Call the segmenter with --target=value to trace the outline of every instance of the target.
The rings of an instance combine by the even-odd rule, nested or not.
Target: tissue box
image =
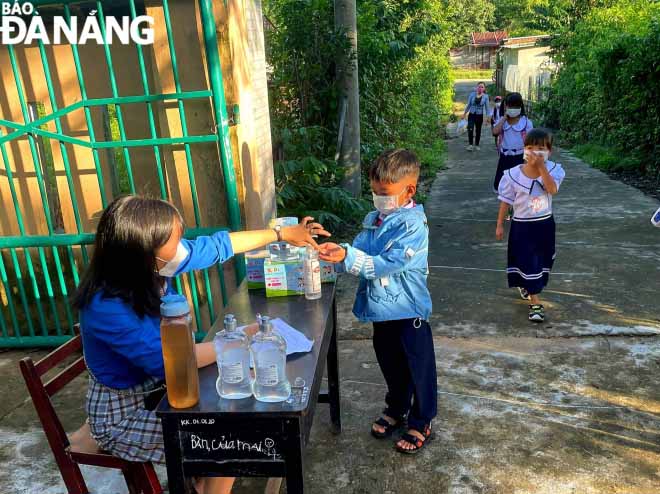
[[[303,265],[300,260],[284,261],[274,261],[267,258],[264,262],[264,277],[267,297],[275,297],[295,295],[304,295],[304,278]]]
[[[247,283],[248,289],[261,289],[265,288],[264,265],[265,260],[269,258],[269,251],[264,249],[265,250],[256,250],[245,253],[246,273]]]
[[[320,262],[321,272],[321,283],[331,283],[337,281],[337,273],[334,264],[323,261]]]

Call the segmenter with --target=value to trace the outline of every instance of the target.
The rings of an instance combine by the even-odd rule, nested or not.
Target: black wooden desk
[[[257,313],[275,318],[280,317],[314,341],[313,349],[310,353],[290,355],[287,359],[287,375],[292,387],[297,376],[305,380],[306,390],[295,389],[294,402],[262,403],[252,397],[240,400],[221,399],[216,391],[217,365],[212,365],[200,370],[200,401],[196,406],[186,409],[171,409],[165,397],[159,405],[156,413],[162,420],[165,446],[169,491],[177,494],[185,492],[184,477],[203,476],[286,477],[288,493],[304,493],[304,452],[312,425],[316,402],[329,403],[333,433],[341,432],[337,347],[335,284],[323,284],[323,298],[310,302],[303,297],[266,298],[264,290],[248,292],[244,283],[231,299],[225,312],[235,314],[240,325],[253,323]],[[328,391],[322,393],[320,389],[327,361]],[[205,338],[210,341],[223,323],[220,318]]]

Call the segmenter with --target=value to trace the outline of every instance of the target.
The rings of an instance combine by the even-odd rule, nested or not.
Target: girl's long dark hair
[[[520,107],[521,109],[520,117],[526,116],[525,105],[521,94],[517,92],[513,92],[508,94],[504,99],[504,110],[502,110],[502,114],[506,116],[505,113],[507,108],[512,107],[510,106]]]
[[[165,201],[138,196],[123,196],[114,200],[103,213],[97,228],[94,250],[91,261],[81,281],[73,298],[73,304],[79,311],[87,306],[99,291],[103,297],[117,297],[129,304],[140,318],[146,315],[157,315],[159,310],[162,279],[156,271],[155,251],[167,242],[178,222],[183,227],[181,215],[175,207]]]

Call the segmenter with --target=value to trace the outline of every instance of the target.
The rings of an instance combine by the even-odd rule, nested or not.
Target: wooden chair
[[[50,446],[69,494],[88,494],[89,492],[78,465],[83,464],[122,470],[130,494],[161,494],[163,491],[153,466],[150,462],[146,463],[130,462],[100,450],[92,436],[87,423],[68,438],[51,402],[51,397],[80,374],[86,371],[86,366],[82,355],[60,372],[45,383],[40,379],[43,375],[73,354],[82,353],[82,344],[80,334],[35,363],[29,356],[20,360],[20,368]]]

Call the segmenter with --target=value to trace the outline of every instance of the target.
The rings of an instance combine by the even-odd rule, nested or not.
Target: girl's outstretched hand
[[[313,235],[328,237],[332,235],[324,229],[322,224],[313,222],[314,218],[310,217],[305,217],[298,225],[287,227],[282,227],[281,232],[282,240],[295,246],[300,247],[304,247],[310,245],[318,250],[320,248],[312,236]]]
[[[334,243],[329,242],[323,244],[319,246],[319,258],[324,261],[332,263],[340,263],[345,259],[346,255],[346,250],[340,246]]]
[[[496,230],[496,240],[500,241],[503,240],[504,236],[504,227],[501,225],[497,225]]]

